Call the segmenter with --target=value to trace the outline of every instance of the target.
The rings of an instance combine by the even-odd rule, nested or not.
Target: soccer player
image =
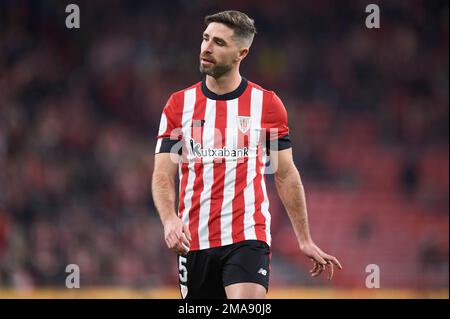
[[[318,276],[326,269],[330,281],[335,267],[342,268],[338,260],[320,249],[311,238],[308,222],[304,190],[299,173],[293,161],[286,111],[281,99],[272,91],[266,90],[241,76],[239,70],[241,61],[247,56],[256,31],[253,19],[239,11],[225,11],[205,17],[206,28],[203,33],[199,59],[201,73],[205,75],[204,79],[188,88],[172,94],[164,108],[157,138],[152,185],[153,198],[164,228],[165,241],[168,247],[177,253],[181,294],[183,298],[264,298],[268,290],[270,270],[271,244],[269,203],[265,183],[266,162],[268,158],[274,173],[276,189],[292,223],[300,250],[313,261],[312,276]],[[175,178],[178,172],[180,180],[178,215],[175,210]]]

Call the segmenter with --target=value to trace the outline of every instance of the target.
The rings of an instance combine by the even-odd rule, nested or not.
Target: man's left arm
[[[280,198],[287,212],[293,226],[298,242],[301,251],[315,263],[311,272],[311,276],[315,277],[321,274],[324,269],[328,267],[329,273],[328,280],[332,279],[334,271],[333,265],[336,265],[340,270],[342,267],[336,258],[322,251],[314,242],[311,237],[308,220],[305,193],[299,172],[294,163],[292,153],[292,148],[288,148],[280,151],[271,150],[270,155],[272,165],[276,166],[275,177],[275,185]]]

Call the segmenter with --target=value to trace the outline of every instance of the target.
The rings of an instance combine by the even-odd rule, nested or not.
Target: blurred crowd
[[[313,236],[320,246],[341,258],[346,271],[336,275],[336,286],[364,286],[364,271],[356,261],[385,265],[385,286],[408,288],[448,288],[448,98],[448,1],[378,1],[381,11],[381,29],[366,29],[365,1],[204,1],[77,1],[81,14],[81,29],[66,29],[65,2],[56,0],[40,1],[7,0],[0,2],[0,288],[64,287],[67,264],[79,264],[81,271],[81,283],[85,286],[123,286],[148,288],[174,285],[177,281],[176,258],[165,246],[162,227],[151,199],[150,181],[155,140],[162,108],[171,93],[189,86],[201,79],[197,66],[204,15],[227,9],[242,10],[255,19],[258,32],[249,55],[241,66],[242,75],[268,89],[275,90],[282,99],[288,111],[295,158],[307,191]],[[274,251],[273,285],[324,283],[310,281],[308,274],[309,265],[300,254],[286,215],[277,197],[272,195]],[[269,176],[268,187],[276,193]],[[405,266],[411,270],[400,275]],[[377,241],[382,237],[391,243]],[[430,268],[432,276],[424,276]]]

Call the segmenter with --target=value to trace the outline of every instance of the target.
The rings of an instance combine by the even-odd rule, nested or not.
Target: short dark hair
[[[253,40],[254,36],[257,32],[254,24],[254,20],[244,13],[239,11],[229,10],[206,16],[204,19],[206,26],[213,22],[221,23],[226,25],[234,31],[234,36],[239,40],[243,41],[246,46],[250,47]]]

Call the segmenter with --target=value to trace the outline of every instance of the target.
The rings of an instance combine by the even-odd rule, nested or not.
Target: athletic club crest
[[[239,130],[244,134],[249,130],[251,123],[251,117],[249,116],[237,116],[238,126]]]

